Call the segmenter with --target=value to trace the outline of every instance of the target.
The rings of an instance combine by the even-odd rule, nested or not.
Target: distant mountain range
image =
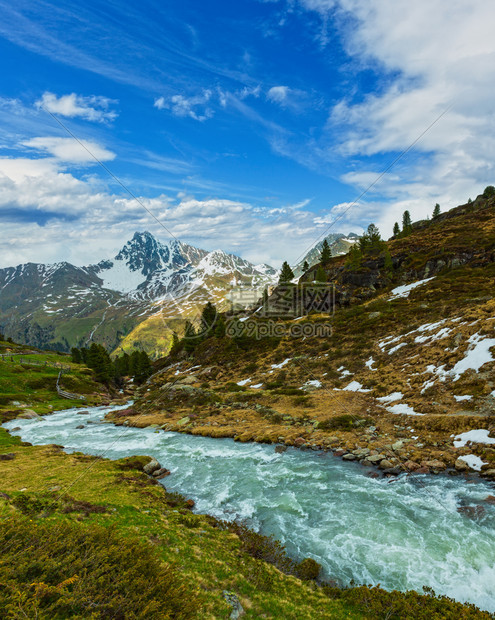
[[[219,250],[209,252],[176,240],[161,243],[150,232],[136,232],[113,259],[106,259],[85,267],[78,267],[66,262],[43,264],[31,263],[0,269],[0,328],[16,341],[35,346],[67,351],[74,346],[84,346],[93,341],[103,344],[108,350],[142,348],[157,356],[167,352],[173,330],[180,333],[185,317],[195,317],[209,299],[224,310],[228,305],[228,293],[237,285],[247,285],[261,292],[264,287],[277,281],[278,271],[266,264],[255,265],[235,255]],[[328,238],[333,254],[345,252],[357,235],[332,234]],[[296,276],[301,275],[304,259],[311,265],[319,261],[320,241],[295,268]]]
[[[277,271],[268,265],[255,265],[237,256],[219,250],[208,252],[176,240],[162,243],[148,232],[136,232],[112,260],[104,260],[86,267],[78,267],[66,262],[47,265],[31,263],[0,269],[0,326],[6,335],[19,342],[66,351],[75,346],[83,346],[92,341],[103,343],[110,351],[119,348],[143,348],[157,355],[167,349],[171,334],[171,322],[181,316],[193,315],[209,300],[225,306],[228,291],[236,284],[245,284],[260,289],[276,280]]]

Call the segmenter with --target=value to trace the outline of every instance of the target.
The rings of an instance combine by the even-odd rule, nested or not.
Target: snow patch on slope
[[[103,281],[103,287],[125,293],[133,291],[141,284],[146,281],[146,277],[139,271],[133,271],[122,261],[115,260],[111,268],[101,271],[98,275]]]

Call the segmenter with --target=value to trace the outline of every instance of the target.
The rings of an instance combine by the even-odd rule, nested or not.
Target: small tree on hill
[[[388,249],[389,248],[386,248],[384,254],[384,268],[388,275],[392,275],[391,274],[393,270],[393,263],[391,255]]]
[[[346,266],[350,269],[358,269],[361,265],[363,256],[360,248],[358,243],[351,246],[348,252],[346,262]]]
[[[214,331],[214,333],[215,337],[219,338],[223,338],[226,334],[226,325],[224,317],[222,315],[218,315],[215,326]]]
[[[211,331],[217,319],[217,311],[215,306],[209,300],[203,309],[201,317],[201,332],[206,338],[212,335]]]
[[[307,261],[305,260],[303,264],[303,265],[302,269],[304,273],[308,271],[309,269],[309,265]]]
[[[371,223],[368,227],[366,233],[361,236],[359,243],[359,247],[361,251],[364,255],[372,255],[377,254],[383,250],[384,244],[381,238],[380,232],[375,224]]]
[[[327,275],[323,267],[320,265],[317,270],[315,280],[318,282],[327,282]]]
[[[174,331],[172,335],[172,340],[171,347],[169,351],[169,355],[175,355],[181,348],[181,344],[178,336],[176,332]]]
[[[294,274],[290,266],[287,261],[284,261],[279,278],[279,284],[283,284],[291,282],[294,278]]]
[[[331,250],[329,245],[327,239],[324,239],[321,250],[320,257],[320,262],[324,265],[328,264],[331,258]]]
[[[71,354],[72,362],[75,363],[80,364],[82,361],[81,351],[77,348],[76,349],[75,347],[71,349]]]
[[[398,223],[396,221],[394,224],[393,231],[393,235],[394,237],[398,237],[399,236],[401,231],[400,232],[400,227]]]
[[[433,216],[432,214],[433,219],[437,218],[440,215],[441,211],[440,205],[437,203],[436,202],[433,212]]]
[[[495,196],[495,187],[492,185],[490,185],[486,187],[483,193],[483,197],[485,198],[489,198]]]
[[[197,344],[196,330],[190,321],[186,321],[185,326],[184,338],[183,339],[184,349],[188,352],[192,352],[195,348]]]
[[[402,225],[402,232],[404,236],[405,236],[409,235],[412,231],[412,224],[410,212],[407,210],[403,212]]]
[[[101,345],[94,343],[93,342],[87,354],[86,362],[87,366],[95,372],[96,379],[101,382],[107,383],[113,378],[114,371],[112,362],[105,348]]]

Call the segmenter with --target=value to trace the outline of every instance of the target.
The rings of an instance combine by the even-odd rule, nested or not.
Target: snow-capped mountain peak
[[[175,290],[182,290],[188,282],[198,286],[211,277],[223,277],[231,275],[235,278],[240,276],[251,281],[269,280],[275,277],[276,271],[267,265],[256,266],[244,259],[219,249],[209,252],[191,246],[174,239],[163,243],[159,241],[150,233],[146,231],[135,233],[112,260],[105,260],[87,269],[102,279],[103,287],[129,295],[134,298],[149,299],[157,299],[167,295],[173,295]]]

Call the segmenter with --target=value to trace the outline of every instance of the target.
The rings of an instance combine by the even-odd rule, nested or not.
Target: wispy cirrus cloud
[[[36,137],[31,139],[23,141],[20,145],[44,153],[48,153],[61,162],[65,162],[77,164],[84,163],[96,163],[96,160],[103,161],[111,161],[117,155],[94,141],[82,140],[77,141],[72,138],[50,137]]]
[[[54,94],[50,92],[45,92],[35,104],[39,108],[46,110],[51,113],[70,118],[80,118],[91,121],[100,122],[112,121],[116,119],[118,115],[115,111],[110,109],[111,105],[117,102],[106,97],[100,96],[85,96],[74,93],[58,97]]]
[[[212,97],[213,93],[210,89],[203,89],[201,93],[190,97],[180,94],[176,94],[167,98],[162,96],[154,100],[154,107],[160,110],[166,109],[171,111],[174,116],[181,117],[188,117],[198,121],[204,121],[213,116],[213,110],[208,105]]]

